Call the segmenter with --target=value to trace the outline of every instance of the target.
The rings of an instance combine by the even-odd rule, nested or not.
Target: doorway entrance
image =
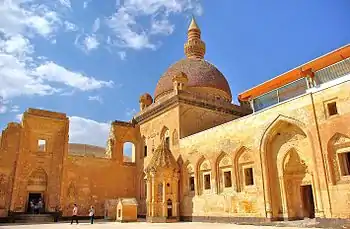
[[[167,214],[168,218],[172,217],[172,201],[173,200],[169,199],[167,201]]]
[[[313,194],[312,186],[310,185],[304,185],[302,186],[301,187],[301,194],[303,207],[304,217],[313,218],[315,218],[315,210]]]
[[[34,214],[39,213],[39,210],[41,211],[43,209],[39,209],[39,205],[40,205],[39,203],[41,200],[41,208],[44,208],[43,203],[43,197],[42,193],[29,193],[28,195],[27,212],[28,213]],[[38,207],[35,207],[36,206]]]

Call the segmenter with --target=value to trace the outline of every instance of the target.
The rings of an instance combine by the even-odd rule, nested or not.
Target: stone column
[[[153,173],[152,175],[152,179],[151,177],[152,181],[151,184],[152,188],[150,189],[152,189],[151,198],[151,216],[153,217],[155,213],[155,194],[156,196],[155,189],[156,187],[155,182],[155,178]]]
[[[200,195],[200,189],[199,185],[200,187],[200,180],[199,182],[200,177],[199,179],[200,171],[199,173],[196,169],[194,173],[195,178],[194,181],[195,191],[195,195]]]
[[[163,190],[162,193],[163,191],[162,196],[163,194],[162,199],[162,211],[161,216],[167,216],[167,201],[166,196],[167,198],[166,190],[166,186],[167,188],[166,183],[168,183],[164,180],[162,183],[163,186],[162,189]]]
[[[152,194],[152,188],[151,181],[149,176],[147,176],[146,185],[147,183],[147,197],[146,197],[147,215],[150,216],[151,214],[151,210]]]
[[[315,217],[320,218],[324,218],[325,216],[322,199],[321,196],[320,192],[321,192],[320,184],[319,180],[314,177],[313,173],[309,174],[311,175],[312,181],[314,185],[312,185],[314,197],[316,199],[314,200],[315,206]]]
[[[279,176],[279,183],[281,192],[282,210],[282,217],[284,218],[288,218],[288,213],[287,198],[287,194],[285,188],[286,185],[284,181],[284,177],[283,176]],[[286,184],[288,181],[287,179],[287,181]]]
[[[266,218],[269,220],[271,220],[273,216],[272,215],[271,197],[270,190],[270,186],[269,175],[268,166],[266,163],[266,156],[264,152],[262,154],[262,158],[261,162],[263,167],[263,174],[264,174],[263,178],[264,188],[265,204]],[[237,175],[236,178],[238,178]]]

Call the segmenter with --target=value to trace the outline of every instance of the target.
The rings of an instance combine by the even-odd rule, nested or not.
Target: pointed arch
[[[266,150],[267,143],[269,142],[270,138],[274,136],[281,125],[286,124],[291,124],[296,126],[297,127],[310,139],[311,134],[310,133],[307,129],[305,124],[300,121],[290,117],[282,115],[278,115],[268,126],[265,130],[263,134],[262,138],[260,142],[260,152],[265,152]]]
[[[348,153],[350,153],[350,137],[344,134],[337,132],[329,139],[329,140],[327,144],[327,163],[329,171],[329,178],[330,182],[334,185],[339,181],[341,180],[343,176],[349,174],[350,170],[350,162],[348,157]]]
[[[170,133],[169,128],[168,128],[165,126],[163,126],[160,133],[160,140],[163,141],[161,140],[165,139],[167,146],[170,147]]]
[[[212,184],[211,186],[212,170],[211,172],[212,166],[210,162],[207,158],[202,155],[197,162],[196,169],[198,175],[197,180],[197,193],[200,194],[205,193],[209,193],[211,192]]]
[[[271,160],[272,155],[268,152],[269,150],[269,145],[275,136],[279,135],[278,131],[285,128],[281,127],[288,127],[292,125],[298,133],[298,138],[301,137],[306,141],[309,149],[308,150],[310,157],[310,166],[312,170],[315,174],[315,189],[320,190],[318,170],[315,169],[316,161],[314,146],[312,136],[306,125],[302,122],[293,118],[282,115],[278,115],[267,127],[263,133],[260,143],[260,156],[262,175],[263,185],[265,200],[265,210],[267,218],[276,217],[281,206],[279,206],[281,200],[279,200],[274,197],[275,204],[272,207],[272,198],[273,192],[279,193],[278,187],[277,185],[274,192],[271,186],[277,182],[279,182],[278,178],[272,176],[271,174],[276,174],[276,171],[272,171],[277,167],[276,161]],[[317,192],[315,203],[318,209],[323,209],[323,205],[320,193]]]
[[[250,186],[255,184],[254,180],[255,166],[255,162],[254,158],[250,149],[245,146],[241,146],[237,151],[235,154],[234,160],[234,164],[235,180],[236,181],[235,188],[237,192],[239,192],[243,191],[245,186]]]
[[[223,151],[218,155],[218,156],[216,160],[215,166],[217,177],[216,181],[217,189],[219,192],[223,192],[226,190],[231,190],[233,185],[233,161],[231,156],[227,153]]]

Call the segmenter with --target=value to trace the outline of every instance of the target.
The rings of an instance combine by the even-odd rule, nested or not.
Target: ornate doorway
[[[29,213],[34,213],[34,211],[32,208],[36,205],[42,209],[37,209],[37,211],[44,212],[45,212],[45,200],[47,188],[47,175],[45,171],[41,168],[38,168],[32,172],[28,179],[27,189],[28,197],[26,206],[26,211]]]
[[[312,188],[312,176],[308,171],[308,167],[305,163],[300,157],[298,153],[295,149],[291,149],[286,155],[284,161],[284,171],[283,175],[284,179],[284,187],[282,187],[282,191],[285,193],[283,206],[284,212],[288,214],[287,217],[292,220],[295,219],[302,219],[306,217],[314,217],[315,208],[314,204],[314,200]]]

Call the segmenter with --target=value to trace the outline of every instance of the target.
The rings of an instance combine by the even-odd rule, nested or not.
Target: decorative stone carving
[[[207,160],[206,160],[202,162],[200,166],[200,170],[210,170],[211,169],[210,162]]]
[[[230,157],[227,155],[226,155],[222,157],[219,163],[219,167],[225,167],[230,166],[232,165],[232,161]]]
[[[33,171],[28,180],[28,185],[45,186],[47,185],[47,175],[45,171],[41,168],[39,168],[34,171]]]
[[[343,144],[345,143],[349,143],[350,141],[350,139],[347,137],[343,135],[339,135],[337,138],[336,140],[335,138],[334,144],[337,145]]]

